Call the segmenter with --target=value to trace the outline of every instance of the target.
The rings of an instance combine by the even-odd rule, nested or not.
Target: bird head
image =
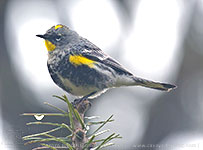
[[[58,47],[64,47],[68,44],[73,41],[76,41],[74,40],[79,38],[77,37],[79,37],[77,33],[71,30],[67,27],[64,25],[59,24],[59,25],[54,26],[49,29],[45,34],[41,35],[36,35],[36,36],[44,39],[45,41],[45,45],[48,51],[50,52],[54,50]]]

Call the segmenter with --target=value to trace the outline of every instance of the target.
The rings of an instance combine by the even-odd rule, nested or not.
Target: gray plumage
[[[79,36],[76,32],[71,30],[65,26],[61,25],[63,27],[57,28],[53,27],[47,31],[44,35],[36,35],[49,41],[57,47],[53,51],[49,51],[49,56],[47,64],[48,65],[48,69],[53,80],[57,85],[67,92],[79,97],[85,96],[93,92],[97,93],[90,97],[95,97],[110,88],[118,87],[123,86],[142,86],[146,87],[160,90],[165,91],[169,91],[177,87],[171,84],[156,82],[136,77],[115,60],[109,56],[105,54],[102,50],[92,43],[86,39]],[[75,65],[70,62],[70,56],[80,56],[92,61],[95,62],[92,67],[86,64]]]

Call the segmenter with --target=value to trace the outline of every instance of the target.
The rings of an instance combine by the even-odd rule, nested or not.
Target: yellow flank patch
[[[57,47],[49,41],[47,40],[45,40],[45,45],[48,51],[52,51]]]
[[[56,25],[55,28],[55,30],[59,28],[62,28],[64,26],[62,25]]]
[[[90,67],[91,69],[93,67],[96,62],[87,58],[80,55],[70,55],[69,58],[70,63],[74,64],[76,66],[82,65],[86,65]]]

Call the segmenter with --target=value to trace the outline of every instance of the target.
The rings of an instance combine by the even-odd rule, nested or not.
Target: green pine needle
[[[43,125],[52,126],[56,127],[50,130],[38,133],[25,136],[22,138],[24,141],[28,141],[24,145],[36,143],[40,143],[42,147],[38,147],[33,149],[34,150],[47,149],[57,150],[58,148],[52,146],[46,143],[53,142],[55,142],[63,144],[67,149],[72,150],[76,149],[70,144],[74,135],[77,136],[77,134],[75,134],[74,123],[76,122],[80,123],[81,127],[81,131],[82,129],[86,135],[87,130],[86,127],[92,125],[99,125],[99,126],[93,133],[88,136],[87,134],[86,137],[89,137],[88,142],[84,144],[83,150],[87,150],[91,146],[96,144],[97,142],[98,146],[95,147],[91,150],[99,150],[99,149],[114,145],[114,143],[109,143],[111,140],[121,138],[119,134],[114,133],[107,137],[108,138],[94,140],[94,139],[100,135],[101,135],[110,131],[109,129],[105,130],[99,132],[100,129],[108,123],[114,121],[112,118],[113,116],[112,114],[107,120],[103,121],[92,121],[85,123],[77,109],[73,107],[73,106],[69,101],[65,94],[62,97],[54,95],[52,96],[55,97],[65,102],[66,102],[68,108],[68,112],[65,111],[53,105],[46,102],[44,103],[47,105],[59,111],[61,113],[24,113],[21,115],[26,116],[35,116],[36,118],[41,116],[42,118],[39,120],[43,120],[43,116],[52,116],[67,117],[69,121],[69,125],[65,123],[60,123],[44,122],[40,121],[32,122],[27,123],[26,125]],[[67,133],[70,134],[64,137],[58,137],[54,136],[54,132],[59,130],[64,129],[64,128],[68,130]],[[90,117],[83,117],[86,119],[90,120],[100,118],[97,116],[94,116]]]
[[[84,121],[82,120],[80,116],[78,111],[76,111],[78,110],[74,108],[74,114],[77,119],[80,123],[82,127],[83,130],[85,127]]]
[[[68,113],[63,110],[47,102],[44,102],[44,104],[45,104],[63,113],[63,114],[67,114]]]
[[[41,143],[41,145],[51,149],[52,150],[58,150],[56,148],[44,143]]]
[[[84,148],[82,149],[85,150],[86,149],[92,144],[95,137],[94,135],[93,135],[86,144]]]
[[[101,129],[104,125],[110,121],[113,116],[112,114],[108,119],[101,124],[92,134],[93,135]]]

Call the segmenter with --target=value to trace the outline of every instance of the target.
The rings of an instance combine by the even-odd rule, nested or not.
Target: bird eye
[[[60,38],[56,38],[56,41],[60,41],[61,39]]]
[[[61,35],[57,35],[55,39],[57,40],[55,41],[60,41],[61,39]]]

